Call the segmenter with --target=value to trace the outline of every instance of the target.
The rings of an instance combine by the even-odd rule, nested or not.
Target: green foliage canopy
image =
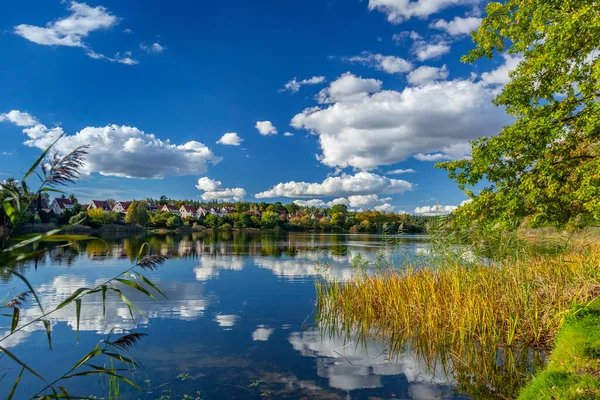
[[[492,2],[486,7],[487,15],[473,37],[476,47],[462,60],[471,63],[482,57],[490,58],[505,51],[522,59],[519,65],[510,75],[511,80],[494,101],[496,105],[504,107],[515,119],[512,125],[504,127],[498,136],[485,137],[473,142],[472,159],[439,163],[438,167],[448,170],[449,174],[474,201],[456,212],[459,220],[479,219],[480,225],[504,229],[516,227],[525,217],[534,225],[549,224],[557,226],[600,220],[600,164],[598,142],[600,134],[600,62],[598,50],[600,39],[600,5],[598,0],[510,0],[502,3]],[[483,181],[488,183],[484,190],[476,195],[471,187]]]

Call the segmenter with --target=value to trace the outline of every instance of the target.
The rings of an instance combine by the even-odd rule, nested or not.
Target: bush
[[[220,229],[225,230],[232,230],[232,225],[228,223],[224,223],[224,224],[220,226]]]
[[[181,224],[181,222],[178,216],[172,216],[167,219],[166,226],[170,228],[175,228],[180,226]]]

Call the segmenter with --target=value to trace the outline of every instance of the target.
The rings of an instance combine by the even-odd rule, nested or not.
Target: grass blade
[[[17,327],[18,326],[20,310],[16,306],[13,310],[13,313],[11,327],[11,333],[13,333]]]
[[[1,351],[20,365],[25,369],[40,379],[45,382],[45,379],[40,375],[32,369],[25,364],[25,363],[20,360],[12,353],[5,348],[1,346],[0,347],[0,351]]]
[[[78,344],[79,338],[80,316],[81,312],[81,300],[80,298],[75,300],[76,310],[76,317],[77,321],[76,332],[76,340]]]
[[[7,398],[7,400],[12,400],[13,397],[21,378],[24,371],[25,371],[25,367],[23,367],[20,372],[16,380],[15,381],[13,386]]]

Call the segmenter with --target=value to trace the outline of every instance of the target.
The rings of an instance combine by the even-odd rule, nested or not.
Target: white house
[[[117,201],[113,207],[112,211],[119,213],[127,213],[128,210],[132,202],[128,201]]]
[[[89,206],[88,205],[88,210],[91,209],[99,209],[105,211],[111,211],[111,208],[108,202],[99,200],[92,200]]]
[[[198,217],[205,217],[207,215],[209,211],[205,208],[201,206],[197,209],[196,213]]]
[[[160,210],[178,215],[180,214],[180,209],[179,209],[175,206],[170,204],[166,204],[162,206]]]
[[[183,205],[182,205],[179,210],[181,217],[184,218],[190,217],[197,218],[197,214],[196,210],[193,206]]]
[[[73,207],[76,203],[67,198],[55,198],[51,204],[50,206],[50,210],[56,214],[61,214],[65,211],[71,211]]]

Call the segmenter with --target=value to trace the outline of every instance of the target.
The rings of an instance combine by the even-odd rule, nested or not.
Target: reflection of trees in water
[[[163,235],[147,235],[133,234],[107,235],[95,240],[81,241],[70,247],[56,248],[40,258],[18,267],[22,270],[47,265],[70,266],[77,258],[84,257],[93,262],[101,262],[107,260],[126,260],[130,262],[136,259],[140,247],[146,242],[153,253],[168,255],[173,258],[196,259],[206,256],[214,257],[229,256],[248,256],[258,260],[263,257],[283,261],[276,266],[267,265],[263,262],[258,266],[281,270],[277,275],[286,276],[296,275],[305,276],[314,276],[316,263],[324,257],[328,263],[337,264],[339,275],[348,276],[352,271],[347,268],[351,258],[358,252],[371,260],[380,250],[381,238],[376,235],[341,235],[320,233],[314,234],[303,234],[279,232],[253,232],[244,230],[225,232],[218,231],[202,232],[194,232],[182,235],[167,234]],[[0,278],[4,283],[13,278],[0,272]],[[289,274],[281,269],[293,267]],[[300,264],[313,263],[310,268]],[[295,263],[289,261],[297,259]]]
[[[543,352],[522,346],[483,346],[476,342],[450,342],[441,337],[437,340],[418,338],[408,338],[399,332],[391,334],[384,333],[375,327],[361,326],[357,328],[340,325],[339,320],[331,316],[317,314],[317,320],[320,336],[327,339],[320,340],[337,340],[340,348],[350,343],[365,355],[373,352],[372,345],[373,341],[380,342],[385,349],[385,359],[389,362],[405,366],[408,353],[414,358],[413,363],[424,367],[425,375],[431,377],[431,382],[440,382],[440,377],[444,375],[446,383],[456,387],[460,392],[478,399],[499,399],[516,398],[521,388],[545,362]]]

